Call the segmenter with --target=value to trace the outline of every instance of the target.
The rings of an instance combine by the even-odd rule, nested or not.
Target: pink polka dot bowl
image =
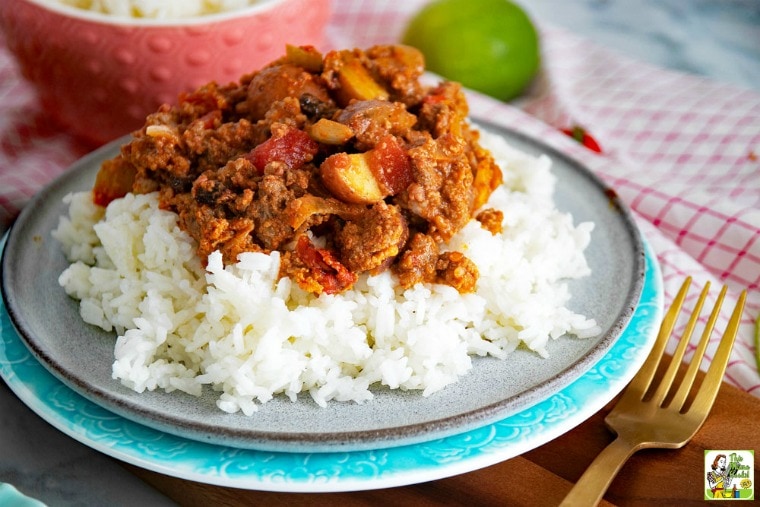
[[[174,103],[181,92],[191,90],[211,81],[227,84],[285,54],[285,44],[320,46],[330,10],[330,0],[265,0],[238,10],[177,20],[117,17],[67,6],[48,0],[4,0],[0,15],[0,26],[25,78],[35,85],[47,114],[73,134],[94,145],[99,145],[139,128],[147,115],[163,103]]]

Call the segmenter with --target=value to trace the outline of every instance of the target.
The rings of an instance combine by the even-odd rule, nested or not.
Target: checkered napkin
[[[725,307],[732,308],[741,289],[749,289],[744,317],[725,380],[760,398],[760,377],[754,360],[753,325],[760,309],[760,94],[751,90],[658,68],[603,49],[569,32],[540,24],[543,56],[542,73],[527,97],[509,105],[475,93],[468,95],[473,117],[482,117],[533,136],[577,159],[596,173],[630,206],[640,229],[656,253],[663,272],[666,304],[670,304],[684,277],[691,274],[698,289],[708,282],[730,286]],[[27,199],[89,149],[48,123],[30,88],[21,78],[5,46],[0,46],[0,224],[7,226]],[[323,49],[354,47],[397,42],[409,18],[425,1],[334,0],[332,17]],[[595,153],[562,134],[558,129],[582,125],[601,145],[602,154]],[[729,315],[724,311],[716,329],[724,329]],[[715,332],[707,357],[711,357],[720,334]],[[707,303],[715,302],[716,288]],[[690,303],[696,298],[696,290],[692,289]]]

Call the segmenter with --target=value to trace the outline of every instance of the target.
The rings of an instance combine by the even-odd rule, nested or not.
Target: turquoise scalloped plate
[[[160,390],[137,393],[112,379],[114,334],[83,323],[75,300],[67,296],[58,283],[58,276],[68,265],[59,244],[49,235],[65,212],[64,195],[91,188],[102,161],[115,156],[126,139],[115,141],[81,159],[29,201],[9,232],[2,259],[2,293],[7,312],[22,341],[45,368],[74,391],[107,410],[153,429],[206,443],[240,448],[301,453],[368,450],[415,444],[456,435],[499,421],[554,394],[582,375],[608,351],[626,327],[640,298],[646,264],[641,236],[629,211],[610,188],[585,166],[536,139],[496,125],[478,122],[480,126],[505,140],[517,150],[549,157],[556,182],[554,200],[558,210],[570,214],[574,222],[594,222],[591,240],[585,252],[591,275],[566,282],[571,298],[567,305],[572,311],[595,318],[601,332],[594,338],[550,340],[547,358],[520,346],[505,361],[492,358],[474,358],[478,365],[452,385],[427,397],[415,392],[374,386],[372,403],[333,403],[322,409],[306,393],[295,403],[285,396],[274,397],[252,417],[222,412],[215,404],[219,394],[208,388],[198,397]]]
[[[11,484],[0,482],[0,505],[7,507],[46,507],[45,504],[22,493]]]
[[[115,414],[79,395],[56,378],[32,356],[11,324],[4,302],[0,303],[0,375],[21,400],[45,420],[64,433],[94,449],[128,463],[171,476],[206,483],[248,489],[289,492],[333,492],[393,487],[443,478],[485,467],[521,454],[539,446],[570,430],[599,410],[627,384],[642,364],[653,343],[662,314],[663,288],[659,267],[650,247],[644,242],[646,267],[641,295],[629,323],[609,350],[579,378],[547,397],[499,421],[451,436],[411,445],[347,452],[310,453],[262,451],[230,447],[192,440],[153,429]]]

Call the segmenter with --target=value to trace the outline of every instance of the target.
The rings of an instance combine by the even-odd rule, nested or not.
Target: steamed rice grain
[[[69,295],[79,300],[83,321],[118,334],[114,350],[113,378],[139,393],[148,390],[181,391],[198,396],[206,385],[219,393],[217,405],[224,412],[251,414],[277,394],[296,400],[305,393],[322,407],[331,401],[364,402],[373,399],[372,386],[382,385],[392,389],[419,390],[426,397],[455,382],[473,368],[473,356],[491,356],[508,360],[509,353],[522,344],[546,357],[548,341],[567,335],[592,336],[600,331],[594,320],[567,309],[570,296],[566,281],[590,274],[584,255],[594,224],[573,224],[572,217],[556,210],[552,198],[555,183],[547,156],[535,157],[516,151],[501,138],[483,133],[482,144],[491,150],[505,175],[505,184],[495,191],[487,205],[504,211],[504,232],[495,236],[473,221],[457,234],[446,248],[460,250],[477,264],[480,274],[476,293],[462,294],[447,285],[419,284],[406,290],[399,286],[390,270],[375,276],[362,275],[353,289],[341,294],[314,296],[286,278],[278,279],[280,253],[242,253],[235,265],[224,266],[219,252],[211,253],[205,270],[196,255],[193,240],[178,227],[176,214],[158,209],[157,194],[129,195],[112,202],[104,213],[93,204],[89,191],[67,196],[69,212],[54,233],[72,263],[58,279]]]
[[[46,0],[52,3],[57,3],[71,6],[77,8],[120,17],[167,19],[174,19],[185,18],[241,9],[258,2],[260,0]]]

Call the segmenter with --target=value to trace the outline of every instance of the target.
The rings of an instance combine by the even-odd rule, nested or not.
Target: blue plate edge
[[[498,422],[459,434],[429,442],[379,450],[325,453],[283,453],[230,448],[193,441],[161,433],[116,416],[71,391],[72,396],[80,398],[80,420],[71,420],[66,408],[49,405],[25,384],[13,381],[20,364],[37,361],[30,355],[19,362],[7,358],[6,330],[24,347],[9,321],[4,303],[0,304],[0,336],[4,337],[0,349],[0,375],[19,398],[36,413],[59,430],[92,448],[116,458],[156,472],[206,483],[249,489],[290,492],[320,492],[362,490],[405,485],[456,475],[494,464],[541,445],[574,427],[599,410],[627,384],[642,364],[653,342],[661,318],[663,302],[662,278],[658,263],[648,243],[643,240],[647,269],[639,304],[625,331],[604,357],[581,377],[554,395]],[[513,428],[521,426],[526,415],[539,410],[549,413],[552,406],[574,391],[600,374],[596,369],[622,348],[630,340],[634,355],[628,359],[628,369],[607,383],[606,396],[596,396],[580,410],[571,413],[558,424],[542,426],[526,440],[516,443],[504,436]],[[107,413],[106,424],[96,425],[102,434],[96,439],[84,425],[90,411]],[[49,376],[48,388],[68,389],[37,363],[43,374]],[[122,426],[126,434],[114,440],[114,429],[108,425]],[[275,465],[281,461],[287,462],[292,468]],[[644,337],[643,342],[630,335],[635,333]],[[5,246],[5,235],[0,246]]]

